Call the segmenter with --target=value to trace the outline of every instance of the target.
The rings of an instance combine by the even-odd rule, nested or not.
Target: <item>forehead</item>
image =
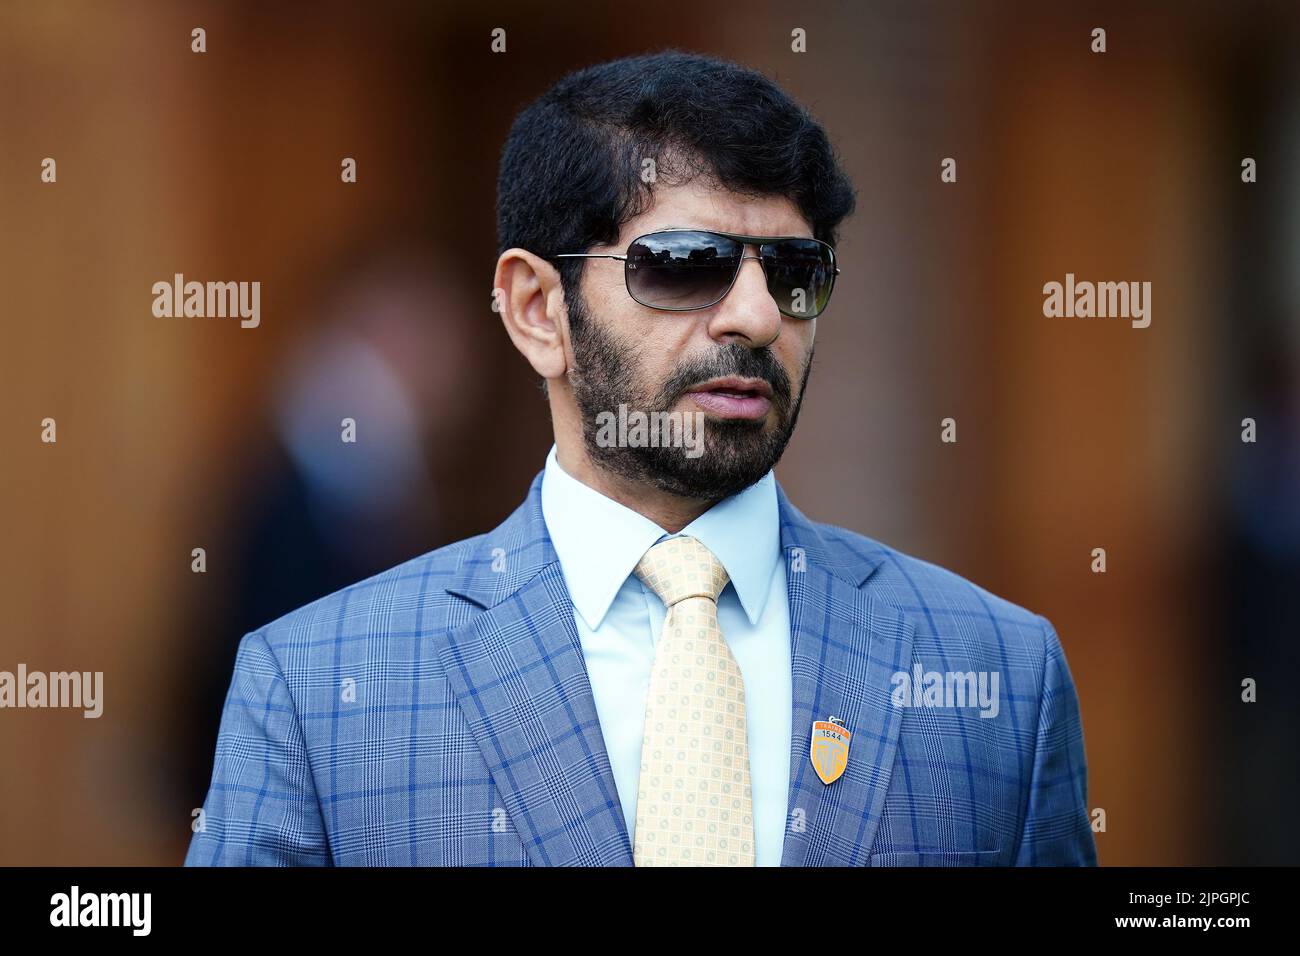
[[[797,236],[812,237],[812,229],[792,200],[784,196],[745,196],[707,182],[701,177],[679,185],[658,185],[654,188],[652,205],[643,213],[624,224],[620,233],[620,243],[626,243],[639,236],[656,230],[687,227],[754,236]]]

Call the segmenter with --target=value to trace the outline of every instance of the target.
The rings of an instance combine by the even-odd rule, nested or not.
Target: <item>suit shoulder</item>
[[[257,629],[272,649],[289,644],[315,644],[334,641],[341,627],[346,627],[349,621],[374,620],[376,615],[396,614],[415,611],[417,604],[439,606],[438,600],[428,601],[428,597],[439,594],[460,569],[464,560],[487,535],[478,535],[443,546],[415,557],[304,605]]]
[[[993,593],[956,572],[850,530],[831,525],[819,525],[819,530],[825,538],[835,540],[855,556],[880,562],[864,585],[909,616],[933,619],[937,616],[959,617],[972,623],[999,626],[1006,625],[1045,634],[1051,630],[1051,623],[1040,614]]]

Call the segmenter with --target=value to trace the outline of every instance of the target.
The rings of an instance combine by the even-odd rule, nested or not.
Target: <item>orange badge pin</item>
[[[825,721],[817,721],[813,723],[810,750],[811,762],[818,776],[824,784],[830,784],[842,775],[847,765],[851,734],[838,718],[831,716]]]

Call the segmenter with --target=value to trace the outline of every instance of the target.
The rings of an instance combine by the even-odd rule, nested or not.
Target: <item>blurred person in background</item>
[[[435,478],[435,461],[452,447],[479,378],[465,325],[471,308],[456,283],[441,270],[436,251],[409,240],[389,240],[365,248],[353,258],[344,257],[321,296],[316,328],[289,351],[270,398],[270,443],[247,477],[248,499],[241,511],[247,521],[237,533],[239,569],[228,614],[219,616],[221,630],[210,635],[205,679],[196,692],[197,746],[185,748],[199,755],[189,775],[200,797],[208,784],[222,705],[239,636],[313,600],[380,571],[442,540],[443,510]]]

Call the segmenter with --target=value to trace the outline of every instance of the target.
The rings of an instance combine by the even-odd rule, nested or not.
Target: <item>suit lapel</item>
[[[468,556],[455,583],[446,590],[486,608],[457,629],[436,636],[443,666],[501,797],[531,859],[537,865],[632,865],[631,847],[603,739],[573,615],[573,607],[541,514],[539,475],[523,506]]]
[[[866,865],[890,782],[903,712],[892,705],[892,675],[909,669],[914,628],[898,610],[871,597],[859,587],[883,560],[883,550],[854,551],[842,541],[826,537],[789,503],[783,491],[779,493],[782,545],[786,558],[792,641],[793,715],[789,808],[782,866],[842,866]],[[841,720],[851,733],[848,763],[843,775],[829,785],[822,783],[810,761],[811,723],[832,716]]]

